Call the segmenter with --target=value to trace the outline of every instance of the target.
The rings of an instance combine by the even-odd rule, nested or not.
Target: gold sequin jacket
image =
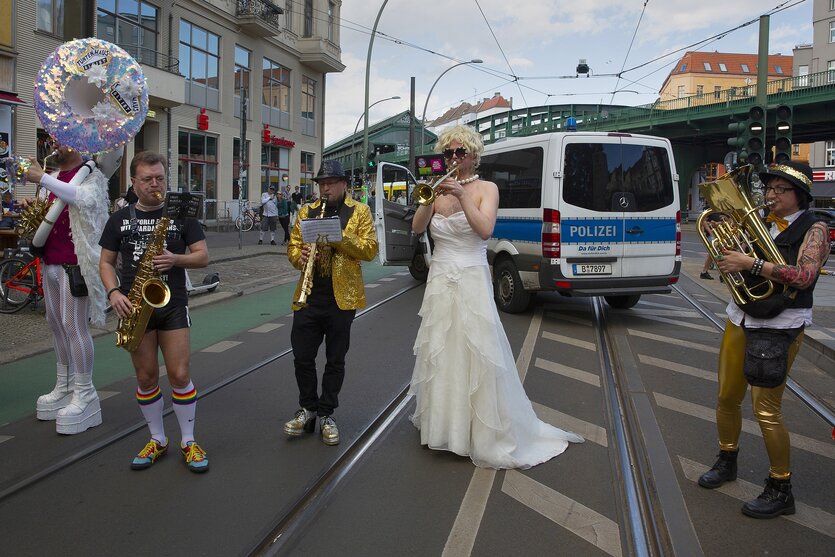
[[[352,199],[350,195],[346,195],[340,213],[341,219],[343,212],[350,212],[350,217],[343,227],[343,242],[329,244],[334,249],[331,269],[334,294],[338,307],[343,310],[358,309],[365,308],[366,302],[360,260],[370,261],[378,254],[378,243],[369,207]],[[295,268],[302,270],[301,251],[303,245],[299,220],[316,216],[321,209],[321,200],[300,207],[287,249],[288,259]],[[301,289],[301,275],[293,299],[298,299]],[[301,309],[300,305],[293,303],[293,310]]]

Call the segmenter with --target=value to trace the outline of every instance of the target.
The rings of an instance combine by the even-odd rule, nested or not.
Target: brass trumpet
[[[457,165],[453,164],[450,171],[436,180],[432,183],[428,182],[421,182],[417,183],[413,191],[413,197],[421,206],[427,206],[433,203],[437,195],[436,188],[448,177],[457,178],[458,170]]]

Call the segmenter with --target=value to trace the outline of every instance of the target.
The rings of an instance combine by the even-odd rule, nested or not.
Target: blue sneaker
[[[208,459],[205,452],[195,441],[192,441],[187,443],[186,447],[181,447],[181,452],[190,471],[197,473],[202,473],[208,471],[209,467]]]
[[[165,445],[160,445],[155,439],[151,439],[132,461],[131,468],[135,470],[140,470],[148,468],[154,464],[158,458],[162,457],[167,451],[168,448],[167,437]]]

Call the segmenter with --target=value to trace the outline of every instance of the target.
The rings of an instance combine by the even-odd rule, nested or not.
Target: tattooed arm
[[[821,222],[816,222],[807,232],[801,246],[796,265],[775,265],[769,262],[764,263],[761,275],[765,277],[793,287],[802,290],[811,286],[819,274],[821,268],[828,258],[830,249],[828,239],[828,231],[826,225]]]

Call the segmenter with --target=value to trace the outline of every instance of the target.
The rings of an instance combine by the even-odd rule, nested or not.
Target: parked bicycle
[[[254,212],[250,207],[246,207],[243,213],[236,218],[235,223],[236,228],[240,230],[247,231],[252,230],[253,227],[260,224],[261,218],[260,214],[258,212]]]
[[[40,258],[31,255],[25,252],[18,252],[11,256],[0,261],[0,313],[14,313],[22,309],[32,302],[36,304],[44,297]]]

